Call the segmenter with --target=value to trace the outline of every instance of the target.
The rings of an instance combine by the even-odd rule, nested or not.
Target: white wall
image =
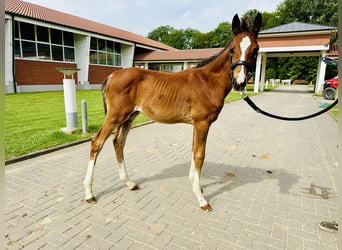
[[[90,40],[90,36],[82,35],[78,34],[74,34],[75,50],[75,59],[77,64],[77,68],[81,69],[77,73],[78,84],[81,85],[89,84],[88,80],[89,70],[89,56]]]
[[[13,54],[12,33],[12,20],[6,17],[5,20],[5,71],[5,92],[8,93],[14,93],[13,71],[13,60],[12,62]]]

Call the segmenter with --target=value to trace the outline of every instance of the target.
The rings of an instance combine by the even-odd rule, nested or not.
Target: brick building
[[[5,0],[5,86],[6,92],[17,92],[40,91],[61,90],[63,75],[55,68],[76,68],[80,69],[75,77],[79,89],[89,89],[98,88],[105,77],[113,71],[122,68],[135,66],[156,70],[176,72],[194,66],[200,61],[219,53],[222,48],[208,49],[178,50],[164,44],[130,32],[82,18],[19,0]],[[294,22],[289,24],[279,26],[259,32],[258,40],[260,48],[257,60],[254,80],[255,92],[262,91],[265,82],[266,62],[268,57],[311,56],[336,56],[337,52],[329,43],[331,36],[337,31],[334,27]],[[316,92],[319,92],[324,81],[325,71],[325,64],[320,61],[317,70]]]
[[[6,92],[16,92],[61,90],[63,75],[55,68],[77,68],[81,69],[75,76],[78,88],[88,89],[97,88],[107,74],[117,69],[133,66],[134,56],[151,51],[165,51],[174,50],[174,48],[133,33],[89,20],[19,0],[5,0],[5,75],[5,86]]]

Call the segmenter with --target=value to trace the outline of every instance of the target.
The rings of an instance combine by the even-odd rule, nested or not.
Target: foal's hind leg
[[[129,119],[122,124],[120,124],[116,132],[113,142],[114,147],[118,164],[118,168],[121,181],[125,183],[129,188],[131,190],[136,190],[140,189],[138,185],[133,181],[130,180],[127,173],[125,165],[124,157],[123,152],[127,136],[130,129],[133,121],[135,118],[139,113],[140,112],[134,112],[134,113],[130,115]]]
[[[93,177],[94,169],[97,157],[99,154],[102,148],[104,143],[109,136],[115,128],[116,124],[111,121],[107,119],[96,135],[92,140],[91,145],[90,156],[87,170],[84,182],[85,192],[85,200],[89,203],[96,203],[96,199],[94,197],[92,190]]]

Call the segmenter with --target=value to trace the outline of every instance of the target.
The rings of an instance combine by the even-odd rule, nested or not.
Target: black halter
[[[247,75],[247,82],[253,75],[253,68],[251,64],[246,61],[241,60],[237,61],[234,64],[232,61],[232,55],[231,53],[229,58],[230,60],[230,67],[232,71],[236,66],[241,65],[239,66],[244,66],[246,67],[248,72]]]
[[[253,68],[251,64],[246,61],[240,60],[233,63],[232,60],[232,52],[230,55],[230,67],[232,71],[236,66],[240,65],[243,66],[245,66],[247,69],[249,74],[250,73],[253,71]]]

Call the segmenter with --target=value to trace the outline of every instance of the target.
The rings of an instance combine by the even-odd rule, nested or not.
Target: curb
[[[326,100],[322,99],[324,100],[319,99],[322,97],[317,96],[313,96],[313,97],[317,102],[319,104],[325,103],[329,103],[330,105],[334,102],[332,101]],[[338,118],[336,117],[330,112],[331,110],[327,112],[336,122],[338,122]]]
[[[74,146],[87,142],[91,141],[92,137],[89,138],[80,140],[69,143],[64,144],[53,147],[27,154],[17,157],[6,160],[5,161],[5,166],[16,163],[22,161],[34,158],[40,156],[50,153],[60,150],[70,147]],[[140,127],[154,123],[154,121],[150,121],[134,126],[133,125],[131,129],[132,129]]]

